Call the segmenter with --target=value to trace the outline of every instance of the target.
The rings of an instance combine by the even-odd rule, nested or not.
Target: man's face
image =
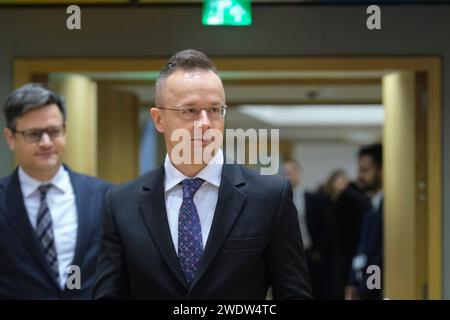
[[[364,155],[359,158],[359,167],[358,180],[361,187],[364,191],[375,191],[381,188],[382,182],[382,172],[380,168],[379,168],[371,157],[367,155]]]
[[[65,134],[52,140],[47,133],[44,133],[39,141],[32,143],[26,142],[23,136],[19,133],[14,134],[9,128],[5,128],[4,133],[6,139],[12,152],[14,152],[19,164],[27,173],[56,171],[62,163],[62,157],[66,141]],[[16,125],[15,130],[22,131],[33,129],[43,129],[43,128],[60,126],[64,124],[63,117],[57,105],[52,104],[28,111],[16,120]]]
[[[283,171],[284,177],[290,181],[293,187],[294,188],[300,185],[301,172],[300,171],[294,163],[290,162],[285,162],[283,167]]]
[[[186,107],[199,109],[203,108],[218,107],[225,104],[225,95],[223,86],[219,77],[212,71],[197,70],[191,71],[177,70],[166,79],[162,87],[162,105],[156,107],[179,109],[182,107]],[[153,119],[157,130],[164,134],[167,151],[170,155],[173,148],[180,142],[171,140],[172,133],[177,129],[185,129],[190,133],[191,141],[191,154],[194,155],[194,148],[202,150],[212,142],[214,138],[209,138],[204,135],[205,131],[209,129],[217,129],[223,136],[224,128],[224,116],[217,119],[210,119],[205,110],[202,110],[199,116],[190,120],[181,118],[179,112],[175,111],[152,108],[151,113]],[[194,128],[200,135],[194,136]],[[219,142],[215,140],[215,145]]]

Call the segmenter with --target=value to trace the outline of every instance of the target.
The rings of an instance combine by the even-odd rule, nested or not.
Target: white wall
[[[357,174],[357,156],[360,146],[358,145],[342,144],[333,142],[316,144],[300,142],[294,146],[293,153],[294,159],[300,162],[303,169],[303,185],[310,190],[314,190],[322,183],[327,180],[332,171],[339,168],[345,169],[351,179],[355,178]]]

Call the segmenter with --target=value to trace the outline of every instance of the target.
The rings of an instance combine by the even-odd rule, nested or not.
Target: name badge
[[[367,256],[364,254],[360,254],[362,255],[355,256],[353,259],[352,264],[352,268],[355,270],[360,270],[364,268],[366,266],[367,262]]]

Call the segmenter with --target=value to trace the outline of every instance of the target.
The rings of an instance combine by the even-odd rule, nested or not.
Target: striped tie
[[[41,243],[44,250],[44,253],[54,274],[57,280],[59,277],[58,262],[54,239],[51,214],[50,213],[47,202],[46,195],[48,191],[52,186],[50,183],[46,185],[41,185],[38,189],[41,195],[41,199],[37,217],[36,232],[38,238]]]

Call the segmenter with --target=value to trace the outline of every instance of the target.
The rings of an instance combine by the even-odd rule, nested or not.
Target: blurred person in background
[[[325,193],[332,203],[328,212],[326,219],[329,241],[325,246],[329,256],[330,265],[328,269],[330,280],[330,299],[344,299],[345,295],[345,287],[347,283],[349,273],[351,269],[352,259],[356,251],[360,232],[362,218],[367,206],[367,201],[363,195],[350,182],[346,172],[340,168],[331,173],[325,184],[321,189],[323,193]]]
[[[298,161],[291,159],[286,159],[283,164],[283,174],[291,183],[293,190],[293,197],[294,203],[297,209],[303,244],[304,246],[306,255],[314,299],[328,299],[330,290],[328,277],[329,273],[327,269],[329,265],[328,252],[326,251],[329,240],[329,234],[327,230],[326,214],[329,208],[330,202],[326,197],[319,193],[307,191],[302,184],[302,167]]]
[[[7,126],[3,132],[10,149],[14,154],[18,164],[12,174],[0,180],[0,299],[92,299],[96,264],[99,245],[100,219],[104,196],[109,186],[106,182],[74,172],[62,162],[63,155],[66,144],[66,110],[63,100],[55,92],[40,84],[32,83],[23,86],[10,94],[6,101],[3,109]],[[68,281],[69,266],[78,266],[79,273],[73,282]]]
[[[369,205],[363,219],[357,250],[352,260],[352,266],[346,290],[345,298],[350,300],[354,299],[373,300],[382,299],[382,288],[369,288],[366,281],[371,274],[366,271],[369,266],[378,266],[383,276],[383,205],[384,195],[383,191],[382,156],[382,148],[381,143],[362,147],[358,154],[359,162],[358,183],[370,199]]]

